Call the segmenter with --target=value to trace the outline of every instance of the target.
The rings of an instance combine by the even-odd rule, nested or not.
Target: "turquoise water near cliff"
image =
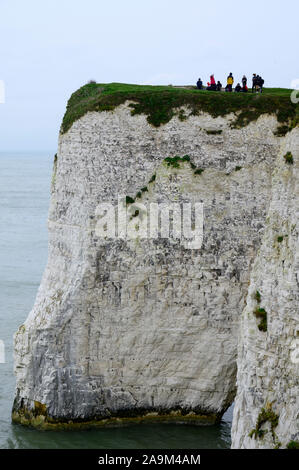
[[[53,157],[53,153],[39,152],[41,153],[0,153],[0,340],[5,342],[6,364],[0,363],[0,448],[96,448],[100,449],[127,448],[184,448],[201,449],[230,448],[230,432],[232,416],[232,409],[228,410],[219,426],[201,427],[165,424],[132,426],[128,427],[75,432],[40,432],[17,425],[12,425],[10,419],[15,383],[13,373],[13,334],[24,321],[32,307],[47,259],[47,218]]]

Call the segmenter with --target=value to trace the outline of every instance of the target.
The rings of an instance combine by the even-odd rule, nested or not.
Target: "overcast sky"
[[[194,84],[199,76],[207,83],[210,73],[215,73],[215,79],[224,82],[229,72],[233,72],[238,82],[244,73],[250,78],[255,71],[265,78],[265,86],[289,88],[292,80],[299,78],[298,36],[299,0],[225,1],[171,0],[0,0],[0,80],[5,80],[6,102],[0,105],[0,150],[56,150],[59,129],[67,101],[71,93],[91,79],[101,82],[120,82],[145,84]]]

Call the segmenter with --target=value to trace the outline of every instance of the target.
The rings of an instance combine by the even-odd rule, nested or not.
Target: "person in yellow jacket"
[[[232,92],[232,88],[234,81],[234,79],[232,74],[231,72],[227,78],[227,88],[229,92]]]

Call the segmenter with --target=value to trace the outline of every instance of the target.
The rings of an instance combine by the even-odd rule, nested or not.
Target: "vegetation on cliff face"
[[[260,319],[260,323],[258,325],[258,329],[263,332],[266,332],[267,330],[267,313],[264,308],[258,308],[254,311],[254,316],[255,314],[256,318]]]
[[[129,100],[132,115],[145,114],[150,124],[157,127],[170,121],[172,117],[176,115],[182,120],[182,106],[188,107],[190,115],[197,115],[201,112],[208,112],[212,117],[224,116],[230,113],[238,113],[232,125],[237,128],[245,126],[263,114],[275,114],[278,121],[284,129],[282,135],[299,123],[299,106],[292,103],[290,99],[291,90],[281,89],[265,89],[263,94],[223,93],[198,90],[192,87],[183,88],[170,86],[154,86],[132,85],[115,83],[107,84],[88,83],[72,94],[68,102],[61,128],[62,133],[67,132],[74,122],[90,111],[112,111],[118,106]],[[184,121],[188,117],[184,113]]]
[[[274,429],[278,426],[279,417],[272,409],[272,404],[267,404],[266,408],[262,408],[258,416],[255,428],[249,433],[249,437],[257,439],[260,438],[261,440],[268,431],[260,429],[266,422],[270,422],[270,429],[274,444],[275,444],[275,448],[280,448],[281,444],[278,440],[277,436]]]
[[[41,430],[84,430],[96,428],[133,424],[137,424],[145,422],[152,423],[166,422],[173,423],[185,423],[205,425],[219,422],[222,416],[199,409],[193,411],[187,408],[179,407],[173,409],[153,408],[138,408],[124,409],[117,412],[110,411],[102,416],[95,416],[87,419],[81,418],[67,419],[69,418],[54,418],[49,415],[46,405],[35,401],[33,409],[30,409],[24,406],[20,408],[13,408],[12,415],[12,421],[17,424],[21,424],[25,426],[31,426]]]
[[[287,152],[284,156],[284,158],[286,162],[286,163],[291,164],[293,164],[294,163],[293,156],[291,152]]]
[[[186,155],[182,157],[178,156],[172,157],[168,157],[164,159],[164,163],[169,167],[180,169],[180,163],[188,162],[195,175],[200,175],[204,170],[205,169],[197,168],[196,166],[191,160],[189,155]]]
[[[204,169],[198,168],[196,166],[191,160],[190,155],[186,155],[182,157],[178,156],[172,157],[166,157],[163,161],[166,166],[176,169],[180,169],[181,168],[180,164],[187,162],[190,166],[193,171],[194,176],[201,175]],[[148,186],[144,186],[139,190],[134,199],[130,196],[126,196],[126,205],[133,204],[135,203],[137,199],[141,199],[143,193],[148,192]],[[155,182],[156,178],[156,174],[154,174],[149,181],[148,185]],[[134,217],[139,215],[138,209],[133,216]]]
[[[287,446],[287,449],[299,449],[299,442],[297,441],[290,441]]]

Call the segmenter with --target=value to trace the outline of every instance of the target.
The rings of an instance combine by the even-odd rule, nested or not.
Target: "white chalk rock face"
[[[238,376],[237,385],[238,389],[234,414],[232,433],[232,448],[286,448],[291,441],[299,442],[299,261],[298,230],[299,208],[299,128],[287,135],[283,142],[273,174],[271,202],[261,247],[258,253],[252,270],[246,305],[242,315],[240,340],[238,355]],[[258,329],[262,318],[253,313],[262,308],[266,313],[266,331]],[[290,151],[294,162],[287,164],[284,156]]]
[[[231,117],[213,119],[208,115],[194,116],[183,122],[174,117],[168,124],[155,128],[148,124],[145,116],[131,116],[129,105],[121,105],[112,112],[90,112],[74,123],[68,133],[60,135],[57,157],[54,167],[51,204],[49,215],[49,258],[33,310],[15,336],[15,370],[17,382],[13,416],[14,421],[45,427],[106,424],[145,419],[159,419],[203,423],[214,423],[233,401],[236,390],[236,363],[239,320],[245,304],[251,268],[261,243],[272,192],[272,176],[281,141],[272,134],[277,125],[275,117],[264,116],[240,130],[230,128]],[[278,349],[286,337],[290,347],[296,337],[294,311],[294,279],[291,274],[294,252],[294,235],[292,231],[291,207],[276,201],[288,225],[280,229],[290,237],[275,249],[285,253],[285,266],[280,265],[281,278],[271,277],[277,268],[276,261],[264,266],[263,285],[259,285],[267,310],[272,311],[268,302],[274,302],[274,288],[280,308],[273,305],[273,316],[266,336],[256,330],[256,320],[251,318],[254,338],[264,355],[268,343],[274,348],[269,357],[274,369]],[[203,243],[195,248],[176,238],[143,238],[144,210],[151,203],[164,204],[203,203]],[[129,203],[121,207],[128,210],[127,220],[134,236],[112,238],[99,234],[104,215],[99,203],[118,204],[118,196],[135,196],[140,208]],[[282,162],[283,177],[281,192],[286,185],[291,196],[291,168]],[[163,159],[187,154],[191,159],[168,165]],[[172,233],[179,228],[175,221],[170,224]],[[223,131],[216,136],[206,132],[212,130]],[[103,230],[111,230],[109,220]],[[285,195],[285,204],[291,203],[291,199]],[[289,385],[295,379],[288,374]],[[283,318],[288,311],[286,326]]]

